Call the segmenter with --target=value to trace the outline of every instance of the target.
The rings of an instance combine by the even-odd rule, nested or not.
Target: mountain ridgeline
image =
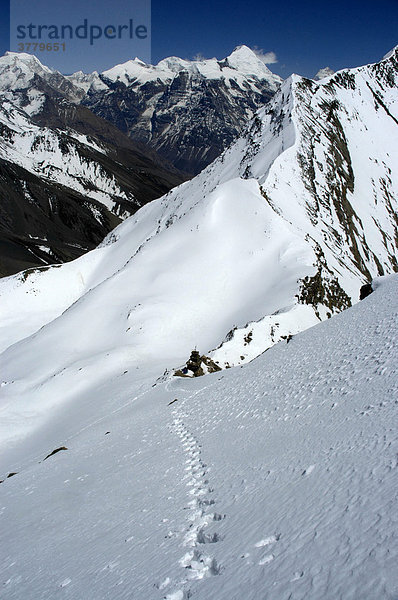
[[[22,340],[42,326],[38,334],[24,343],[37,349],[51,339],[63,338],[59,356],[72,356],[73,341],[60,333],[65,321],[70,331],[84,329],[78,352],[88,357],[95,347],[96,356],[107,356],[119,347],[128,348],[129,361],[140,369],[147,364],[161,372],[183,366],[194,347],[221,368],[246,363],[274,345],[358,302],[360,288],[374,277],[397,271],[398,222],[397,213],[398,158],[397,49],[377,64],[341,71],[318,82],[294,75],[284,82],[273,98],[249,122],[243,135],[200,174],[144,207],[115,229],[96,250],[60,268],[17,276],[11,293],[6,281],[2,291],[14,307],[21,304],[21,316],[34,309],[34,319],[24,320],[17,326],[14,319],[10,335],[13,341]],[[56,279],[60,292],[51,291],[51,309],[41,313],[40,304]],[[21,343],[10,349],[9,360],[12,364],[25,344]],[[31,289],[35,291],[35,308],[25,305]],[[98,312],[96,307],[106,307],[106,319],[92,316]]]
[[[216,59],[188,61],[173,57],[162,60],[156,66],[148,65],[137,59],[115,67],[100,74],[85,75],[78,73],[69,77],[69,81],[87,92],[80,102],[98,115],[112,122],[133,139],[146,143],[179,169],[192,175],[196,174],[212,162],[242,131],[247,121],[253,117],[256,111],[272,97],[282,80],[271,72],[248,46],[239,46],[230,56],[220,61]]]

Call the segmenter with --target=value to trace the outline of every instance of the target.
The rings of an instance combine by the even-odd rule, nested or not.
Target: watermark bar
[[[81,0],[70,0],[65,5],[47,0],[10,0],[10,51],[23,52],[35,55],[45,64],[64,73],[71,73],[78,70],[88,72],[104,70],[122,62],[137,57],[147,63],[151,63],[151,7],[150,0],[121,0],[114,2],[98,1],[94,3],[81,3]]]

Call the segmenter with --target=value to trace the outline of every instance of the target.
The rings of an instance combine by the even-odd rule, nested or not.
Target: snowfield
[[[191,598],[206,600],[275,600],[396,599],[398,594],[396,518],[398,447],[396,427],[398,403],[398,276],[377,279],[374,293],[351,309],[274,347],[248,365],[192,380],[169,377],[151,388],[151,378],[140,379],[135,369],[125,372],[121,361],[119,374],[104,382],[99,368],[82,367],[85,390],[77,400],[58,406],[31,436],[1,448],[1,474],[18,473],[0,484],[1,537],[0,552],[2,595],[6,600],[28,598],[178,600]],[[67,447],[43,461],[55,448]]]

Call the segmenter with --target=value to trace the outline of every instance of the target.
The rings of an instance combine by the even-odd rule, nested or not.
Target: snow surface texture
[[[85,382],[85,391],[77,398],[51,412],[40,430],[14,445],[1,444],[0,474],[18,473],[0,484],[1,541],[0,552],[2,599],[15,600],[25,598],[85,600],[119,599],[146,600],[242,600],[275,600],[396,599],[398,595],[396,519],[398,443],[396,429],[398,401],[398,276],[377,280],[374,293],[351,309],[294,337],[289,344],[281,343],[248,365],[194,380],[171,378],[151,388],[151,377],[140,381],[134,368],[124,374],[121,361],[113,377],[99,383],[100,364],[94,370],[85,365],[73,377]],[[53,348],[49,346],[46,361],[54,361]],[[55,448],[66,448],[43,461]]]

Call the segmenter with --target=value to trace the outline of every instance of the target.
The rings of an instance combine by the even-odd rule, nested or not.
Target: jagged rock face
[[[166,59],[154,67],[135,60],[110,70],[91,80],[87,95],[81,102],[97,114],[115,124],[132,138],[150,145],[179,169],[190,174],[196,174],[213,161],[240,133],[255,111],[272,97],[282,80],[271,73],[248,47],[239,47],[224,62],[213,59],[206,61],[184,61],[176,58]],[[69,77],[76,85],[82,85],[87,89],[87,80],[78,75]]]
[[[99,119],[86,109],[78,107],[75,111],[67,104],[61,109],[75,114],[64,118],[72,125],[76,120],[76,129],[68,127],[66,131],[37,126],[27,114],[4,99],[0,105],[0,156],[1,166],[0,211],[1,215],[0,236],[1,249],[0,276],[8,275],[28,267],[65,261],[75,258],[99,244],[105,236],[125,218],[135,213],[139,207],[163,193],[181,181],[182,176],[172,169],[166,170],[158,159],[140,151],[116,128],[114,142],[110,142],[113,127],[107,124],[99,130]],[[61,123],[60,110],[55,110],[49,121]],[[89,136],[78,133],[78,129],[92,132]],[[89,114],[85,119],[79,120],[85,111]],[[48,99],[47,103],[56,106],[55,101]],[[114,145],[119,140],[120,146]]]
[[[83,101],[90,109],[102,117],[114,123],[131,138],[148,144],[173,163],[178,169],[191,174],[196,174],[218,157],[222,152],[241,132],[242,128],[253,115],[255,111],[272,97],[271,91],[261,90],[248,94],[246,91],[231,98],[224,81],[207,82],[202,79],[195,80],[184,72],[178,74],[171,84],[149,84],[121,89],[119,84],[110,94],[97,93],[91,94]]]
[[[324,248],[333,248],[336,260],[343,266],[361,274],[366,279],[397,269],[398,229],[396,175],[396,166],[393,157],[397,150],[398,130],[396,93],[398,74],[397,51],[389,59],[368,67],[338,73],[322,86],[317,88],[310,80],[302,80],[295,86],[300,109],[299,121],[301,128],[300,148],[297,155],[303,182],[309,197],[304,205],[313,226],[321,228]],[[384,141],[390,135],[390,141]]]

